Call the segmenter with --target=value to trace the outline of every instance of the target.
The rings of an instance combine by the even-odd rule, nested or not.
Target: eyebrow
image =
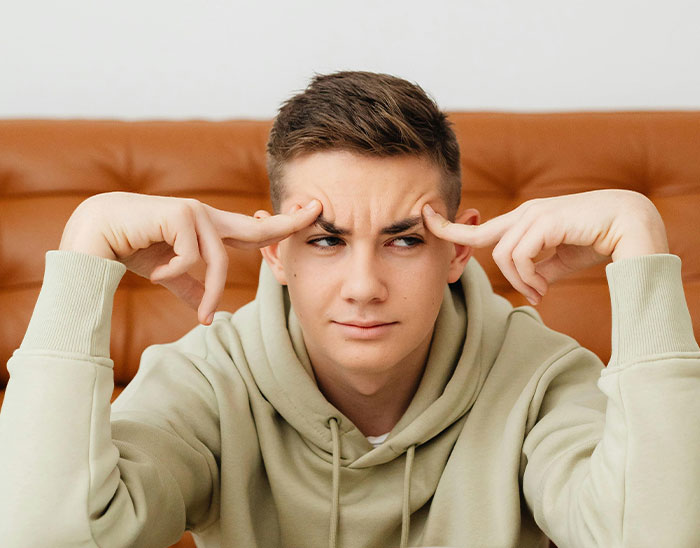
[[[418,225],[422,225],[422,216],[414,216],[403,219],[383,228],[380,232],[380,234],[389,235],[399,234],[405,232]],[[314,224],[318,226],[325,231],[331,234],[338,235],[351,235],[352,232],[349,229],[338,227],[333,223],[325,219],[320,215],[316,220]]]

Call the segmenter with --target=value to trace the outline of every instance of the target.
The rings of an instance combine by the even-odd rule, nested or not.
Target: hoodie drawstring
[[[412,470],[415,452],[415,445],[411,445],[408,449],[406,455],[403,496],[402,513],[402,523],[400,548],[406,548],[407,546],[410,523],[410,487]]]
[[[329,545],[330,548],[337,548],[337,535],[339,523],[340,464],[340,440],[338,428],[338,420],[332,416],[329,421],[331,431],[333,448],[332,491],[330,522]],[[406,454],[402,506],[402,522],[400,548],[406,548],[407,544],[410,527],[410,488],[412,471],[415,453],[415,445],[410,445]]]
[[[330,548],[336,548],[336,543],[339,519],[339,492],[340,488],[339,484],[340,474],[340,441],[338,429],[338,422],[336,418],[331,418],[329,422],[331,430],[333,445],[333,459],[332,482],[332,502],[330,520],[330,529],[329,544]]]

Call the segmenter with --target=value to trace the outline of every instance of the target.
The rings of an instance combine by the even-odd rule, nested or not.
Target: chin
[[[329,357],[335,364],[344,370],[349,372],[368,375],[384,373],[401,364],[402,358],[381,348],[364,348],[360,353],[355,349],[344,352],[338,353]]]

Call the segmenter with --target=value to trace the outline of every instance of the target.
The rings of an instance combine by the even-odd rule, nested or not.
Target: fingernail
[[[429,215],[434,215],[435,213],[435,212],[432,207],[429,204],[425,204],[424,207],[424,211]]]
[[[207,324],[211,324],[213,320],[214,316],[214,313],[213,313],[209,315],[206,322]]]
[[[317,200],[313,199],[315,200],[312,200],[307,204],[304,206],[304,209],[309,210],[313,209],[315,207]]]

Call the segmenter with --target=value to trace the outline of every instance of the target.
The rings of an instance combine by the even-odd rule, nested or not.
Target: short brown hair
[[[285,162],[308,153],[329,150],[344,150],[374,156],[418,155],[430,158],[443,172],[441,189],[451,220],[456,216],[461,196],[460,152],[456,137],[446,116],[420,86],[394,76],[361,71],[342,71],[325,75],[316,75],[306,89],[283,103],[273,124],[267,145],[267,166],[273,210],[278,213],[284,196],[282,177]]]

